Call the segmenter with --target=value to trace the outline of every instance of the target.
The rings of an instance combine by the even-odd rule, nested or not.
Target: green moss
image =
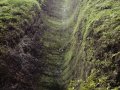
[[[72,63],[68,65],[75,65],[76,68],[74,70],[81,73],[79,74],[81,75],[75,76],[79,79],[83,79],[83,81],[81,84],[81,88],[83,88],[79,90],[110,90],[107,88],[114,88],[120,85],[119,82],[114,82],[116,81],[115,77],[119,74],[114,75],[113,73],[115,69],[116,70],[116,63],[120,55],[119,54],[120,50],[119,46],[120,42],[119,43],[120,37],[120,27],[119,29],[120,22],[119,24],[120,18],[120,1],[116,0],[83,0],[85,1],[81,1],[80,11],[78,16],[78,20],[74,27],[74,30],[70,49],[74,47],[72,46],[75,46],[73,50],[72,51],[72,55],[69,57],[74,56],[74,58],[70,58],[70,60],[68,61],[72,62]],[[94,75],[88,71],[92,69],[94,67],[97,72]],[[112,86],[111,83],[113,84],[112,80],[113,78],[114,84],[116,86]],[[82,65],[83,63],[81,62],[88,63],[86,67],[85,65],[87,64]],[[83,77],[86,75],[86,73],[88,78]],[[96,85],[99,83],[100,83],[100,85]],[[76,80],[72,80],[75,81],[76,83]],[[118,72],[118,71],[115,72],[119,73]],[[81,69],[78,68],[80,67]],[[115,54],[115,58],[114,56]]]
[[[26,0],[28,1],[24,0],[20,1],[22,0],[3,0],[5,1],[0,1],[1,8],[0,19],[0,24],[5,23],[5,24],[8,23],[15,23],[19,22],[17,23],[21,22],[22,19],[29,19],[27,18],[31,17],[32,14],[30,10],[34,7],[35,4],[36,6],[36,7],[40,9],[40,7],[37,1],[36,0],[32,1],[33,0]]]
[[[35,11],[34,10],[35,7],[38,7],[36,8],[38,11],[39,13],[40,8],[40,4],[35,0],[26,0],[28,1],[24,0],[1,0],[0,3],[0,12],[1,10],[0,17],[0,39],[1,45],[10,45],[10,43],[13,43],[13,44],[14,46],[14,41],[15,37],[16,39],[23,35],[24,33],[23,25],[24,27],[25,23],[27,26],[31,21],[32,23],[33,15],[34,17],[36,13],[37,16],[37,12]]]

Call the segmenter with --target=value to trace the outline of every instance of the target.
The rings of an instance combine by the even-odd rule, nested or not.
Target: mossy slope
[[[77,89],[84,90],[109,90],[113,88],[115,88],[115,90],[119,90],[118,89],[114,87],[119,87],[120,85],[119,75],[120,73],[118,68],[120,67],[119,63],[120,59],[120,1],[118,0],[84,0],[79,2],[81,2],[80,10],[78,18],[78,20],[74,29],[73,37],[71,39],[71,44],[70,48],[66,54],[65,58],[67,62],[64,66],[68,65],[69,64],[68,70],[67,69],[66,73],[68,72],[68,77],[70,71],[72,74],[72,79],[73,79],[70,85],[70,90],[79,90]],[[71,68],[74,68],[72,72]]]
[[[0,0],[0,81],[1,85],[0,86],[0,90],[33,90],[33,88],[37,88],[34,86],[36,85],[32,83],[35,79],[35,66],[37,67],[39,67],[35,64],[35,65],[33,64],[35,63],[38,63],[37,59],[30,54],[30,48],[31,40],[33,37],[36,30],[39,30],[39,27],[36,28],[35,25],[38,26],[36,19],[38,19],[39,14],[41,9],[41,4],[37,2],[39,1],[33,0]],[[29,54],[28,56],[28,52],[29,50]],[[34,63],[33,63],[33,59],[34,61]],[[33,28],[34,26],[34,30]],[[28,63],[25,63],[26,62]]]

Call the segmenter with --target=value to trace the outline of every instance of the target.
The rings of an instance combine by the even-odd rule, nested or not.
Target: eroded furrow
[[[63,78],[63,74],[62,74],[64,70],[62,68],[64,61],[64,55],[67,48],[66,46],[67,46],[69,42],[69,38],[71,37],[73,26],[70,22],[74,21],[76,19],[74,18],[77,14],[76,13],[78,9],[77,6],[77,0],[74,1],[70,0],[61,0],[63,1],[57,0],[46,0],[46,1],[42,8],[42,14],[41,14],[44,19],[43,20],[45,27],[47,27],[44,33],[44,35],[42,35],[43,42],[44,48],[45,46],[45,50],[46,54],[41,58],[45,58],[47,66],[45,69],[44,73],[42,77],[41,84],[42,87],[40,88],[47,90],[64,90],[65,88],[65,84]],[[70,20],[71,18],[72,20],[72,21]],[[69,27],[66,27],[67,25]],[[49,22],[50,21],[52,22]],[[66,26],[65,25],[66,23]]]

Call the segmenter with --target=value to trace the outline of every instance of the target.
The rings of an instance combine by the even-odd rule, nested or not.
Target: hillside
[[[120,26],[120,0],[58,0],[0,0],[0,84],[0,90],[119,90],[120,88]]]

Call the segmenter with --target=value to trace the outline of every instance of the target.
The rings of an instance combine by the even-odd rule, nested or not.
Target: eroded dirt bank
[[[4,1],[0,0],[0,62],[0,90],[67,90],[98,90],[96,89],[105,90],[119,90],[120,82],[119,78],[120,72],[119,68],[120,54],[120,1],[118,0],[71,0],[35,0],[6,0]]]

